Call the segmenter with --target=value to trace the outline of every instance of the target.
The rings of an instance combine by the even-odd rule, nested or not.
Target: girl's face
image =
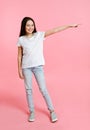
[[[28,20],[26,24],[25,29],[27,35],[32,34],[34,30],[34,24],[32,20]]]

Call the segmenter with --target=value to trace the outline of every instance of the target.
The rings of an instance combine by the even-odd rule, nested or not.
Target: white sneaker
[[[51,120],[53,123],[57,121],[58,119],[55,112],[51,112],[50,114]]]
[[[33,112],[31,112],[29,116],[29,117],[28,121],[31,122],[33,122],[35,119],[35,113]]]

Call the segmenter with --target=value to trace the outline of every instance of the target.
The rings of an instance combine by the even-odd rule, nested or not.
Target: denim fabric
[[[42,94],[44,98],[48,108],[50,111],[53,110],[54,110],[54,108],[50,97],[47,89],[46,86],[44,74],[43,66],[42,65],[40,66],[28,68],[24,68],[23,70],[24,80],[26,91],[27,99],[30,112],[33,111],[34,111],[34,104],[33,100],[32,85],[32,74],[34,74],[36,80],[39,87],[39,89]]]

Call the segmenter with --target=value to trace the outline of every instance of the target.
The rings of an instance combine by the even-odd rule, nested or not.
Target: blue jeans
[[[34,105],[32,91],[32,74],[34,74],[36,80],[39,87],[39,89],[42,94],[44,98],[48,108],[50,111],[54,110],[54,109],[51,99],[47,90],[45,80],[43,66],[36,66],[38,67],[24,68],[23,70],[24,80],[26,91],[27,99],[30,112],[34,111]]]

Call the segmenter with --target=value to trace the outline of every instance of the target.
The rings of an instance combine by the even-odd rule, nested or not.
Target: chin
[[[32,34],[34,32],[27,32],[27,34]]]

